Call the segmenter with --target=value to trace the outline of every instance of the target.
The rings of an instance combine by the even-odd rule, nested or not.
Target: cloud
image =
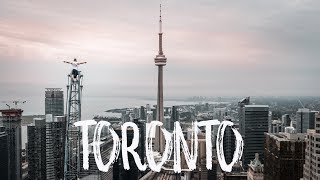
[[[164,52],[168,58],[168,62],[165,68],[165,94],[170,97],[200,95],[288,95],[319,95],[320,85],[315,82],[320,75],[318,70],[320,66],[318,47],[319,43],[320,24],[318,20],[320,16],[320,2],[313,0],[296,1],[288,0],[254,1],[243,1],[239,2],[204,0],[193,1],[176,0],[163,2],[163,8]],[[25,0],[21,1],[0,1],[0,56],[2,67],[0,82],[13,81],[17,83],[30,82],[30,78],[38,84],[62,86],[65,82],[65,73],[70,70],[59,61],[76,57],[90,62],[84,68],[88,93],[102,95],[107,94],[139,96],[141,95],[152,96],[156,94],[156,69],[153,58],[157,52],[158,38],[158,2],[142,1],[97,1],[89,3],[83,0],[79,1],[54,1]],[[21,78],[26,74],[27,79],[4,76],[13,68],[17,70],[16,75]]]

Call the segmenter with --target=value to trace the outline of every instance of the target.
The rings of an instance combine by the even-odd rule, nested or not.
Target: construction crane
[[[74,127],[74,123],[81,120],[81,98],[83,85],[82,84],[82,80],[83,76],[79,70],[78,71],[78,66],[87,62],[78,62],[74,58],[73,62],[69,61],[64,61],[64,63],[71,64],[73,68],[68,76],[67,95],[67,100],[66,105],[67,111],[66,134],[65,146],[64,167],[64,180],[75,180],[80,179],[80,144],[81,136],[79,127]]]
[[[298,99],[299,102],[303,109],[304,107],[305,109],[305,107],[301,101],[302,100]]]
[[[18,104],[23,104],[27,102],[28,101],[23,101],[13,100],[11,101],[1,101],[1,103],[5,103],[6,107],[7,106],[10,110],[11,108],[10,104],[13,104],[15,107],[16,110],[18,108]]]

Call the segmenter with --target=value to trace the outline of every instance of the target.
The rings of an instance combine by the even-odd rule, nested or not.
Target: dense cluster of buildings
[[[250,97],[240,100],[234,107],[234,103],[202,103],[191,105],[183,105],[168,107],[163,107],[163,119],[164,127],[171,133],[174,129],[174,122],[179,121],[183,130],[184,138],[190,148],[192,141],[192,122],[216,119],[220,121],[232,121],[241,134],[244,141],[244,146],[242,159],[234,165],[231,173],[224,172],[220,169],[216,154],[216,147],[214,142],[212,152],[212,170],[206,169],[206,151],[205,129],[201,128],[198,135],[199,143],[197,166],[196,170],[190,171],[184,157],[183,150],[181,154],[182,173],[173,173],[173,158],[167,161],[159,173],[149,170],[139,171],[131,154],[129,154],[130,170],[125,170],[122,163],[121,151],[118,159],[110,168],[108,172],[103,172],[98,170],[93,152],[93,128],[89,129],[89,170],[81,169],[79,179],[119,180],[130,179],[134,180],[141,179],[171,179],[194,180],[212,180],[216,179],[235,180],[249,180],[312,179],[317,180],[320,176],[320,113],[304,108],[299,109],[293,114],[283,114],[280,119],[273,119],[269,105],[257,105],[250,102]],[[23,110],[15,108],[0,110],[1,114],[0,141],[2,145],[0,149],[0,169],[2,179],[64,179],[64,154],[66,131],[66,116],[64,110],[64,98],[63,91],[59,88],[47,88],[45,92],[45,116],[33,118],[33,122],[27,126],[27,142],[24,150],[22,147],[21,136],[21,126]],[[148,105],[137,107],[109,110],[93,117],[96,121],[107,120],[122,140],[121,125],[126,122],[134,122],[140,128],[139,144],[136,150],[142,159],[142,163],[146,162],[145,151],[145,131],[146,123],[157,120],[159,116],[158,109],[159,105]],[[235,147],[235,137],[231,128],[227,127],[224,133],[223,147],[226,162],[231,163]],[[108,161],[113,144],[111,136],[109,131],[102,131],[100,150],[104,164]],[[156,134],[154,141],[155,159],[160,159],[163,145],[159,144],[161,136]],[[133,137],[133,129],[127,129],[127,142],[131,144]],[[212,142],[216,141],[217,126],[212,126]]]
[[[320,114],[316,111],[306,110],[306,108],[299,109],[293,114],[283,114],[281,118],[276,120],[272,119],[272,114],[268,105],[255,105],[250,102],[250,98],[245,98],[239,102],[236,107],[231,107],[230,104],[212,104],[208,103],[193,105],[184,105],[169,107],[164,107],[164,117],[170,117],[165,125],[169,131],[173,132],[172,121],[179,121],[182,126],[186,141],[190,142],[192,121],[196,120],[199,121],[213,119],[217,119],[227,121],[232,121],[243,137],[244,143],[244,149],[241,161],[234,165],[231,173],[226,173],[221,171],[216,158],[216,148],[214,142],[212,151],[213,157],[213,170],[208,171],[205,166],[205,160],[206,154],[205,145],[203,128],[198,134],[199,142],[199,156],[197,162],[197,169],[193,171],[187,171],[188,167],[183,158],[185,154],[181,154],[182,160],[182,168],[186,170],[179,174],[172,173],[172,166],[171,161],[164,165],[163,171],[159,173],[151,172],[138,173],[138,179],[178,179],[188,179],[192,180],[201,179],[248,179],[252,180],[269,179],[316,179],[319,177],[320,129]],[[153,115],[156,111],[156,106],[147,105],[140,107],[119,109],[111,111],[104,117],[100,116],[96,119],[113,119],[114,123],[123,123],[129,121],[134,121],[135,118],[142,122],[157,120]],[[227,127],[224,134],[223,148],[224,148],[226,162],[231,163],[235,147],[235,137],[231,129]],[[302,123],[302,127],[306,128],[307,132],[298,132],[297,125],[300,121],[309,123]],[[145,121],[140,118],[149,114]],[[212,141],[215,142],[215,134],[214,132]],[[118,114],[117,120],[115,120],[116,115],[111,114]],[[311,124],[310,116],[314,122]],[[214,126],[213,131],[218,130]]]
[[[131,155],[129,153],[130,170],[125,170],[122,163],[121,152],[118,160],[113,164],[108,172],[99,171],[94,158],[92,141],[93,129],[89,129],[89,145],[90,149],[89,160],[89,170],[81,170],[81,179],[119,180],[130,179],[180,179],[189,180],[224,179],[228,180],[239,179],[261,180],[292,179],[316,179],[320,177],[320,113],[304,108],[297,110],[295,114],[283,114],[281,119],[273,120],[270,111],[270,107],[266,105],[255,105],[251,103],[249,97],[240,101],[235,108],[229,103],[203,103],[192,105],[182,105],[163,108],[164,125],[169,132],[173,132],[173,122],[179,121],[182,127],[185,138],[190,147],[191,142],[192,124],[194,120],[200,121],[214,119],[222,121],[232,121],[243,137],[244,143],[244,149],[242,159],[233,166],[232,172],[228,173],[222,171],[217,160],[215,142],[213,148],[212,170],[206,169],[206,151],[205,130],[200,128],[199,137],[199,155],[197,161],[197,169],[189,171],[182,152],[182,173],[173,173],[173,159],[169,160],[163,167],[162,171],[158,173],[154,172],[149,169],[145,171],[139,171]],[[48,88],[45,92],[45,110],[46,116],[42,118],[36,117],[27,127],[27,140],[26,148],[22,150],[21,137],[22,110],[13,108],[0,110],[1,114],[0,141],[2,145],[0,149],[0,168],[3,179],[63,179],[64,167],[65,120],[63,90],[55,88]],[[146,162],[145,155],[145,126],[148,122],[157,120],[157,105],[152,106],[148,104],[144,106],[110,110],[94,117],[96,121],[105,120],[109,121],[121,139],[121,124],[131,121],[138,125],[140,130],[139,145],[136,151],[142,159],[142,163]],[[235,137],[230,127],[226,127],[224,135],[223,147],[225,151],[225,157],[227,164],[232,161],[235,145]],[[108,160],[113,144],[110,132],[104,131],[101,138],[101,154],[105,164]],[[133,134],[129,128],[127,134],[128,143],[132,142]],[[213,127],[213,141],[214,143],[217,127]],[[162,157],[159,151],[154,157]],[[156,136],[154,142],[159,138]]]

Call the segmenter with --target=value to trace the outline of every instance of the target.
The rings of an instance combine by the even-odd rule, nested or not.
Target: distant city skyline
[[[208,0],[194,1],[184,1],[180,0],[168,1],[163,0],[164,38],[164,50],[169,60],[164,73],[164,101],[168,98],[197,96],[278,96],[320,96],[320,86],[318,82],[320,64],[318,48],[320,44],[320,25],[318,20],[320,16],[320,2],[314,0],[296,1],[287,0],[259,2],[246,1],[230,2]],[[42,1],[38,0],[8,1],[0,0],[0,87],[1,101],[15,98],[26,99],[36,96],[44,97],[44,89],[49,87],[66,89],[67,75],[71,69],[61,61],[77,58],[89,62],[81,68],[84,75],[84,87],[83,96],[91,97],[96,96],[156,97],[157,70],[153,59],[156,54],[158,46],[157,34],[158,30],[159,1],[96,1],[92,3],[85,1]]]

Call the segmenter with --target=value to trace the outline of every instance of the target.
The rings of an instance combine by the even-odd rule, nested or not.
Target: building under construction
[[[0,151],[0,166],[1,178],[6,179],[8,179],[9,174],[8,173],[8,169],[9,159],[7,155],[8,155],[8,135],[6,133],[4,128],[1,128],[0,131],[0,144],[1,142]]]
[[[21,118],[23,110],[19,109],[7,109],[3,110],[0,110],[2,114],[2,118],[4,129],[8,137],[7,145],[8,151],[7,157],[8,159],[8,170],[7,168],[8,179],[20,180],[22,178],[21,167],[21,148],[22,150],[21,143]]]

